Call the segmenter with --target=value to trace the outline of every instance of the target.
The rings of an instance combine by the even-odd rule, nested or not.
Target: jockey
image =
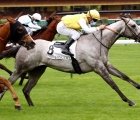
[[[33,32],[38,30],[41,29],[41,25],[40,27],[37,23],[38,22],[41,20],[41,15],[38,13],[34,13],[33,15],[29,15],[29,14],[21,16],[17,19],[20,23],[24,25],[28,33],[28,34],[32,35]]]
[[[67,41],[66,42],[63,49],[62,48],[62,53],[68,55],[72,55],[73,57],[73,54],[69,51],[69,47],[80,37],[80,32],[78,30],[82,29],[85,33],[92,33],[101,29],[104,29],[105,27],[105,25],[101,25],[97,27],[91,27],[90,23],[91,25],[95,24],[97,20],[100,20],[100,15],[98,11],[94,9],[95,10],[91,10],[86,13],[88,14],[81,13],[83,14],[67,15],[62,17],[60,22],[58,23],[57,28],[57,32],[60,34],[65,35],[70,37],[71,38]]]

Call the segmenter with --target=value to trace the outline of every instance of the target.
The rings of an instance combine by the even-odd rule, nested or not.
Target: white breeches
[[[77,40],[80,36],[81,35],[80,32],[70,28],[68,28],[64,25],[63,21],[62,21],[58,23],[57,28],[56,28],[58,33],[63,35],[68,36],[75,40]]]

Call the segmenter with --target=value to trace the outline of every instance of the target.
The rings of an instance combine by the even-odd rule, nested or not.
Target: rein
[[[105,29],[107,29],[117,34],[121,34],[117,32],[117,31],[110,28],[106,26],[105,25]]]
[[[98,39],[97,38],[93,32],[93,35],[99,43],[105,47],[105,48],[110,49],[110,48],[106,46]]]
[[[117,34],[121,35],[121,34],[117,32],[117,31],[110,28],[106,26],[105,25],[105,29],[107,29]],[[93,35],[98,41],[98,43],[99,41],[101,45],[108,49],[111,49],[105,45],[98,39],[97,38],[94,33]]]
[[[107,29],[119,35],[124,36],[118,32],[117,31],[110,28],[106,26],[105,25],[105,29]],[[109,49],[111,48],[105,45],[98,39],[97,38],[94,33],[93,35],[98,41],[98,43],[99,41],[101,45],[108,49]]]
[[[107,29],[119,35],[119,36],[123,36],[123,34],[121,34],[115,30],[112,29],[106,26],[105,25],[105,29]],[[132,31],[128,25],[129,21],[131,20],[129,19],[130,20],[126,23],[124,20],[125,24],[133,35],[137,37],[139,35],[137,35]],[[94,33],[93,35],[98,41],[101,45],[108,49],[109,49],[111,48],[105,45],[98,39],[97,38]],[[126,28],[125,29],[126,31]],[[125,34],[125,31],[124,32]]]

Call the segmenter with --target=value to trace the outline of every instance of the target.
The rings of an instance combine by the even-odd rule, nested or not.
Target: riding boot
[[[66,41],[66,42],[62,50],[62,53],[68,55],[72,55],[73,57],[73,54],[69,51],[69,47],[75,42],[75,40],[71,38],[70,40]]]

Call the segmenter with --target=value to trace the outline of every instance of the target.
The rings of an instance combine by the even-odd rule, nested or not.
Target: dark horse
[[[126,97],[119,88],[116,84],[111,77],[111,75],[113,75],[125,81],[126,81],[135,87],[135,88],[140,89],[140,84],[137,83],[131,79],[126,75],[113,66],[109,61],[108,56],[109,51],[112,46],[119,37],[126,37],[130,38],[135,39],[136,42],[140,42],[140,29],[138,25],[131,19],[122,17],[120,20],[107,26],[106,29],[102,30],[102,40],[101,37],[101,31],[99,30],[92,34],[82,35],[77,41],[77,43],[75,49],[75,55],[81,69],[82,73],[94,72],[101,76],[106,83],[114,90],[116,91],[116,92],[124,102],[128,102],[129,106],[133,106],[136,104],[135,103]],[[23,47],[21,47],[18,51],[12,51],[17,53],[16,55],[15,70],[10,77],[9,80],[13,85],[23,72],[28,72],[29,78],[29,79],[24,88],[23,87],[23,92],[27,101],[30,106],[34,105],[31,99],[30,94],[30,93],[32,89],[37,83],[39,79],[44,72],[47,66],[57,70],[64,72],[71,73],[76,73],[76,72],[72,65],[72,59],[53,59],[49,58],[47,52],[51,49],[53,55],[53,51],[52,48],[54,48],[53,46],[49,47],[52,42],[40,39],[35,41],[36,45],[34,49],[28,51]],[[1,99],[2,97],[6,91],[5,90],[2,94],[1,92]]]
[[[34,40],[39,39],[43,39],[48,41],[52,41],[53,40],[55,35],[57,34],[56,27],[61,18],[61,17],[57,15],[53,15],[53,13],[47,20],[47,24],[45,29],[38,30],[38,31],[33,33],[32,37]],[[13,71],[11,71],[3,65],[1,64],[0,63],[0,68],[4,70],[10,74],[11,76],[12,72]],[[29,78],[24,76],[26,76],[26,73],[24,73],[21,77],[21,79],[19,85],[22,85],[24,78]],[[8,50],[4,51],[7,52],[8,52]],[[7,49],[6,47],[5,49]],[[12,49],[11,47],[10,49]],[[14,47],[13,49],[15,49]],[[0,59],[2,59],[1,57]],[[4,55],[4,52],[3,53]]]
[[[29,36],[26,30],[22,24],[21,26],[21,23],[17,21],[12,18],[7,18],[8,22],[5,23],[0,26],[0,54],[2,53],[8,41],[10,41],[14,43],[18,43],[23,46],[27,48],[27,50],[29,50],[33,48],[34,48],[35,44],[33,41],[33,40],[30,35]],[[0,92],[4,92],[3,85],[7,86],[7,87],[10,91],[12,95],[12,96],[16,103],[15,104],[15,108],[19,110],[21,109],[20,106],[20,104],[17,96],[14,90],[9,81],[1,77],[0,78]]]

